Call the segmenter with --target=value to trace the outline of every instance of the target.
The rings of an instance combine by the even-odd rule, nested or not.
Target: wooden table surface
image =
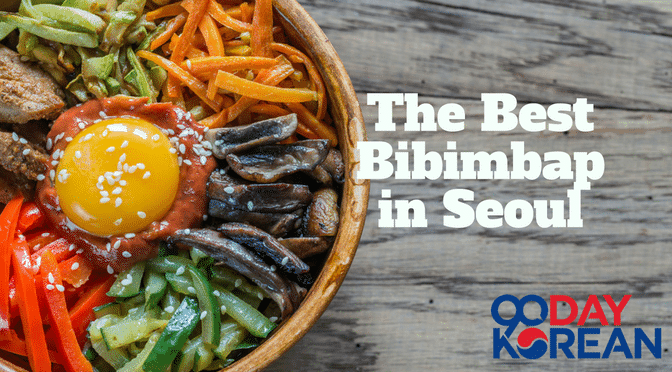
[[[357,255],[341,289],[319,322],[295,347],[269,367],[268,371],[656,371],[672,369],[670,346],[672,318],[672,167],[670,163],[672,134],[672,1],[575,0],[487,0],[300,0],[338,50],[360,98],[370,140],[385,141],[396,147],[397,141],[425,141],[429,150],[445,151],[446,141],[457,141],[459,151],[503,151],[510,155],[510,141],[524,141],[527,151],[599,151],[605,158],[605,174],[582,196],[583,229],[544,229],[538,227],[485,229],[476,224],[460,230],[442,226],[444,192],[456,187],[474,190],[477,202],[491,198],[503,203],[516,199],[564,199],[572,181],[460,180],[373,180],[368,216]],[[533,293],[548,301],[550,295],[567,295],[577,300],[580,312],[589,295],[633,296],[622,314],[622,331],[634,353],[633,333],[637,326],[652,338],[655,327],[662,329],[662,357],[656,360],[644,347],[642,359],[629,359],[617,351],[609,359],[591,360],[550,359],[548,352],[538,360],[493,358],[493,328],[502,328],[493,321],[490,305],[503,293],[519,297]],[[596,107],[588,118],[596,124],[594,132],[482,132],[483,108],[481,93],[511,93],[522,103],[574,103],[580,96]],[[378,107],[366,105],[366,92],[420,93],[420,101],[439,106],[452,102],[462,105],[467,113],[465,132],[404,132],[405,110],[400,106],[395,110],[396,132],[374,132]],[[380,190],[391,189],[393,199],[420,199],[426,204],[428,228],[378,228]],[[587,350],[603,352],[613,326],[601,327],[595,319],[585,325],[600,328],[599,346]],[[605,301],[601,301],[610,324],[613,317]],[[548,334],[549,320],[538,326]],[[512,308],[501,307],[503,314],[513,315]],[[517,328],[511,343],[523,327]]]

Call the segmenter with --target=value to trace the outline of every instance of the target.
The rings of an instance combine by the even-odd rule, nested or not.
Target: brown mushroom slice
[[[314,197],[312,202],[308,208],[305,218],[305,229],[307,234],[311,236],[335,236],[338,230],[339,220],[338,195],[335,190],[328,188],[323,188],[314,193]]]
[[[227,237],[254,250],[263,257],[267,257],[274,262],[286,272],[294,274],[301,274],[309,272],[310,267],[284,246],[277,241],[274,237],[262,230],[248,224],[236,222],[232,222],[223,224],[216,229]]]
[[[277,241],[298,256],[301,260],[324,252],[330,248],[332,240],[324,237],[294,237],[290,238],[281,238]]]
[[[238,243],[226,238],[216,231],[208,229],[193,229],[191,230],[179,230],[170,238],[170,242],[175,244],[196,247],[214,258],[218,263],[235,271],[248,278],[266,292],[273,301],[277,303],[284,318],[292,314],[300,304],[305,290],[294,283],[280,276],[276,270],[254,254]]]
[[[263,230],[274,236],[283,236],[292,231],[297,229],[301,226],[303,215],[303,209],[301,209],[287,213],[263,213],[237,209],[226,203],[213,199],[209,202],[209,213],[210,215],[224,220],[228,222],[246,222]]]
[[[228,154],[226,159],[232,170],[244,179],[261,183],[273,183],[282,177],[301,171],[312,172],[318,164],[322,163],[329,153],[329,140],[304,140],[286,145],[272,145],[260,146],[241,154]]]
[[[258,146],[276,143],[290,137],[296,130],[298,123],[296,114],[288,115],[261,121],[247,125],[234,127],[227,127],[210,130],[205,134],[205,138],[212,144],[214,156],[223,159],[230,153],[235,153],[245,151]]]
[[[340,184],[344,183],[345,177],[345,167],[342,156],[341,152],[335,148],[331,148],[327,156],[323,162],[318,166],[323,169],[330,174],[333,180]]]
[[[211,176],[211,181],[208,185],[207,190],[209,197],[220,201],[235,209],[266,213],[288,213],[298,209],[304,208],[312,201],[312,194],[307,185],[298,185],[282,183],[262,184],[250,184],[246,185],[242,184],[222,183],[215,181]]]

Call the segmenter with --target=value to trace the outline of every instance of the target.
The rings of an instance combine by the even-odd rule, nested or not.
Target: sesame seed
[[[26,156],[29,154],[30,154],[31,150],[29,149],[24,149],[22,153],[25,157]]]
[[[137,166],[133,165],[128,168],[128,173],[132,174],[137,170]]]
[[[134,233],[127,233],[123,236],[125,236],[125,238],[130,239],[134,238],[137,235]]]
[[[57,286],[56,284],[56,289],[61,292],[64,292],[65,290],[64,286],[59,284]]]
[[[181,166],[183,162],[183,161],[182,157],[178,157],[178,165]]]
[[[184,144],[180,144],[179,146],[179,150],[181,154],[185,154],[186,150],[186,146]]]
[[[200,315],[200,319],[203,320],[207,315],[207,311],[203,311]]]
[[[79,263],[77,262],[73,263],[71,266],[71,270],[73,271],[78,269],[79,267]]]
[[[147,170],[143,176],[143,179],[145,179],[149,178],[151,174],[150,174],[149,170],[148,172]]]
[[[28,143],[26,139],[24,138],[20,138],[19,141],[21,144],[26,144]]]
[[[75,155],[77,158],[81,158],[82,154],[81,155],[81,151],[77,150],[75,153]]]
[[[160,138],[159,134],[154,134],[151,138],[153,139],[151,140],[158,141]]]
[[[107,269],[108,274],[112,274],[114,273],[114,269],[109,265],[108,264]]]
[[[124,153],[120,156],[119,161],[119,162],[123,162],[122,163],[126,160],[127,156],[126,153]],[[123,148],[123,145],[122,146]]]
[[[130,252],[126,251],[124,251],[123,253],[122,251],[122,256],[126,258],[128,258],[132,257],[132,254]]]
[[[48,139],[47,140],[46,144],[46,148],[49,152],[51,150],[52,146],[52,139],[50,138]]]
[[[41,266],[41,261],[42,257],[40,256],[38,256],[35,261],[35,267],[38,268]]]
[[[108,197],[104,197],[100,199],[100,204],[104,204],[110,201],[111,199]]]
[[[97,183],[96,186],[99,190],[104,190],[104,186],[100,183]]]
[[[270,266],[270,271],[273,272],[275,272],[276,271],[276,267],[273,265]]]
[[[55,286],[51,284],[47,284],[46,287],[47,290],[51,290],[55,289]]]
[[[108,131],[107,129],[103,131],[102,136],[105,137],[108,135]]]
[[[275,322],[279,319],[277,317],[273,316],[274,317],[270,317],[269,320],[269,321],[274,322]]]
[[[207,221],[208,217],[207,213],[206,215],[205,213],[203,216],[203,221]]]
[[[78,254],[82,254],[84,251],[83,249],[79,249],[74,253]]]
[[[171,147],[169,150],[170,153],[175,154],[177,151],[175,148]]]
[[[58,160],[54,160],[51,162],[52,166],[56,166],[60,163],[59,162]]]
[[[264,298],[261,292],[257,292],[257,296],[260,300],[264,300],[262,299]]]
[[[240,279],[236,279],[235,283],[234,284],[235,287],[237,288],[241,286],[242,284],[242,280]]]
[[[191,70],[192,66],[191,61],[188,59],[187,58],[186,64],[189,70],[190,68]]]
[[[120,218],[116,220],[115,219],[114,224],[115,226],[119,226],[122,222],[123,220],[124,219]]]
[[[76,249],[76,248],[75,244],[71,244],[68,249],[70,251],[72,251]]]
[[[66,142],[70,142],[74,139],[71,137],[67,137],[65,138]]]
[[[137,213],[138,217],[142,219],[146,218],[146,213],[142,211],[138,211]]]
[[[187,288],[188,292],[192,293],[192,294],[196,292],[195,288],[190,286],[190,287]]]
[[[111,246],[110,242],[107,242],[106,245],[106,249],[109,253],[111,250]]]
[[[122,203],[122,199],[120,198],[116,198],[115,203],[115,207],[119,207]]]
[[[40,174],[37,176],[37,180],[40,181],[44,180],[45,178],[46,177],[42,174]]]
[[[167,307],[166,307],[165,311],[169,313],[173,313],[175,310],[173,306],[169,306]]]
[[[248,210],[252,210],[254,207],[254,205],[252,201],[249,201],[247,204]]]
[[[233,194],[235,190],[234,189],[232,186],[228,186],[223,190],[228,194]]]
[[[191,233],[190,229],[186,229],[185,228],[184,233],[188,235],[189,234]]]
[[[83,130],[84,128],[85,130],[85,124],[82,122],[81,121],[78,125],[79,128]]]
[[[127,147],[129,143],[126,139],[121,145],[120,147],[123,148]]]
[[[144,163],[137,163],[136,165],[138,169],[143,170],[145,169],[145,167]]]
[[[289,257],[284,257],[282,261],[281,260],[281,265],[283,265],[283,266],[287,264],[289,260]]]
[[[59,154],[60,150],[58,150],[58,149],[54,151],[52,155],[52,159],[57,160],[59,158]]]
[[[120,180],[119,183],[121,186],[125,186],[127,185],[127,181],[125,180]]]
[[[111,146],[107,148],[106,151],[109,152],[113,152],[115,151],[115,147]]]
[[[84,142],[90,140],[93,136],[94,135],[90,133],[86,135],[80,142]]]
[[[119,195],[122,191],[121,187],[116,187],[112,192],[113,195]]]
[[[185,165],[191,166],[192,164],[192,163],[189,159],[186,159],[183,161]]]
[[[223,314],[225,314],[227,310],[226,306],[224,305],[223,304],[220,308],[220,312]]]
[[[123,286],[127,286],[131,284],[132,284],[132,280],[127,279],[123,279],[121,282],[121,283]]]
[[[120,240],[116,240],[113,246],[116,250],[117,249],[120,247],[121,243],[121,241]]]
[[[19,141],[19,137],[17,133],[13,132],[12,134],[12,138],[14,142]]]
[[[176,275],[180,275],[184,274],[185,270],[185,268],[186,267],[183,266],[179,267],[176,271]]]
[[[109,197],[109,193],[107,191],[103,190],[101,191],[100,192],[101,196],[105,197]]]
[[[217,290],[214,290],[213,293],[213,294],[218,297],[222,294]]]
[[[53,273],[49,272],[51,273],[48,273],[48,281],[53,284],[55,280],[54,275],[53,277]]]
[[[129,165],[126,163],[125,162],[121,168],[122,170],[123,168],[123,171],[127,172],[129,168]]]
[[[116,177],[119,177],[123,175],[123,172],[119,171],[115,171],[114,173],[113,171],[113,175]]]

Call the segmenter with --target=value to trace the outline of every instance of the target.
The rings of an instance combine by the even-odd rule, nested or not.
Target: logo
[[[641,328],[634,328],[634,337],[628,340],[621,326],[623,312],[632,295],[625,295],[618,303],[609,295],[601,296],[608,306],[613,315],[610,323],[597,295],[589,295],[579,317],[579,309],[576,301],[568,295],[551,295],[548,302],[538,295],[530,294],[520,298],[507,294],[494,299],[491,308],[492,319],[501,327],[493,327],[493,358],[498,359],[507,354],[512,358],[538,359],[547,355],[551,359],[557,359],[559,354],[568,359],[606,359],[619,354],[627,359],[640,359],[644,349],[656,358],[661,358],[662,344],[662,328],[655,328],[653,334],[648,334]],[[559,305],[569,307],[569,316],[559,317]],[[602,328],[584,326],[589,319],[598,320]],[[526,327],[518,335],[514,342],[510,339],[520,324]],[[550,329],[547,334],[537,326],[549,320]],[[504,312],[505,316],[500,312],[502,307],[510,309],[513,304],[514,313],[511,317],[509,311]],[[600,344],[597,338],[604,339],[603,334],[609,334],[608,342]],[[576,328],[563,327],[576,322]],[[534,312],[537,316],[527,317]],[[526,305],[528,312],[526,316]]]

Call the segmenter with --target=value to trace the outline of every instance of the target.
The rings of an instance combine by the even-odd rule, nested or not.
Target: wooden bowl
[[[369,180],[355,180],[355,170],[359,162],[359,156],[355,150],[357,142],[366,140],[365,126],[357,98],[349,78],[341,61],[332,45],[317,24],[295,0],[274,0],[274,6],[288,36],[294,45],[298,47],[312,58],[322,75],[328,92],[330,113],[338,130],[339,144],[346,166],[346,178],[343,188],[340,216],[340,227],[333,246],[318,277],[297,311],[274,330],[271,336],[254,351],[220,372],[244,372],[257,371],[266,367],[294,345],[311,328],[326,309],[343,281],[354,257],[363,228],[368,204]],[[0,353],[0,372],[28,372],[22,367],[27,365],[24,359]]]
[[[274,0],[274,6],[288,36],[294,45],[298,47],[312,58],[323,76],[329,97],[330,112],[338,130],[339,144],[346,166],[346,179],[343,189],[339,230],[332,249],[319,276],[296,312],[279,326],[270,337],[250,353],[221,372],[242,372],[257,371],[263,369],[292,347],[311,328],[326,309],[343,281],[355,254],[363,228],[368,204],[369,180],[355,180],[355,170],[359,162],[359,154],[355,151],[357,142],[366,140],[365,126],[357,98],[349,78],[341,61],[329,40],[316,23],[296,0]]]

